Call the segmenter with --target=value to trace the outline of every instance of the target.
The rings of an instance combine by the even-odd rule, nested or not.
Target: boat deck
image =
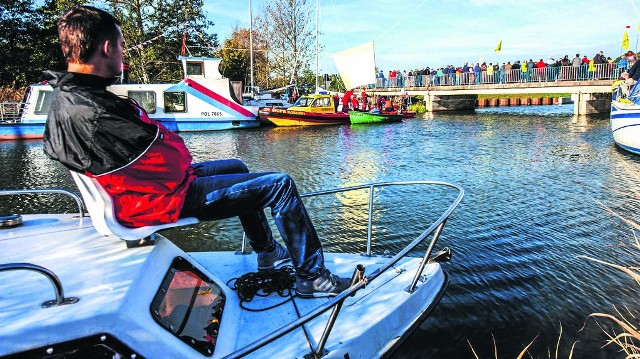
[[[410,283],[419,262],[419,258],[408,258],[397,265],[395,271],[387,271],[351,298],[347,298],[341,310],[326,347],[329,352],[333,352],[336,346],[343,346],[339,352],[353,355],[361,350],[350,351],[346,343],[358,339],[354,336],[362,334],[363,328],[370,328],[375,334],[371,335],[371,347],[377,347],[376,338],[386,338],[389,330],[398,334],[397,340],[406,329],[402,323],[411,323],[417,319],[415,308],[409,307],[411,294],[404,290]],[[240,348],[256,340],[314,310],[327,302],[330,298],[296,298],[278,307],[278,311],[270,310],[258,312],[242,311],[239,326],[243,328],[253,328],[245,331],[237,339],[236,348]],[[255,352],[256,357],[277,357],[294,358],[306,354],[298,348],[283,343],[292,340],[302,343],[307,343],[307,353],[317,346],[330,315],[329,310],[301,328],[278,340],[273,344]],[[226,252],[214,253],[190,253],[191,257],[213,272],[225,282],[256,270],[256,254],[243,255]],[[343,277],[350,277],[358,264],[365,265],[367,275],[385,263],[389,259],[379,256],[375,257],[347,254],[325,253],[325,263],[327,268]],[[423,273],[428,279],[424,293],[428,292],[432,295],[424,298],[423,304],[433,301],[445,279],[439,265],[428,265]],[[267,297],[258,297],[244,305],[251,308],[266,308],[281,303],[287,299],[273,294]],[[389,316],[390,312],[398,310],[404,304],[406,310],[399,311],[400,317]],[[386,317],[386,321],[379,320]],[[383,351],[375,355],[382,355]]]
[[[77,303],[43,309],[42,303],[55,298],[51,283],[41,274],[22,270],[0,272],[0,356],[40,348],[55,347],[56,343],[66,342],[103,333],[111,334],[138,354],[147,357],[204,357],[157,323],[151,315],[150,305],[175,257],[193,258],[192,263],[223,289],[226,301],[213,358],[226,356],[292,322],[326,303],[328,298],[296,299],[269,311],[253,312],[240,309],[238,296],[224,284],[231,279],[256,270],[256,254],[243,255],[232,252],[211,252],[185,253],[163,237],[153,246],[128,249],[122,240],[100,236],[93,228],[89,217],[81,218],[76,214],[60,215],[25,215],[23,227],[0,230],[0,251],[3,255],[2,263],[30,263],[45,267],[59,276],[66,296],[80,298]],[[345,301],[325,347],[330,353],[325,357],[378,357],[386,351],[437,303],[446,286],[446,276],[438,264],[427,264],[417,290],[410,294],[406,291],[421,259],[408,257]],[[316,347],[330,315],[328,311],[299,328],[252,353],[249,357],[303,357]],[[381,257],[368,257],[357,254],[326,254],[326,265],[331,271],[344,277],[350,277],[358,263],[366,266],[366,276],[388,259]],[[283,298],[273,294],[268,297],[258,297],[246,306],[262,308],[281,302]]]

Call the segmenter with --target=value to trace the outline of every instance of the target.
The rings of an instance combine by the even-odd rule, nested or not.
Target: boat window
[[[150,309],[155,320],[168,331],[193,348],[204,355],[209,356],[213,355],[216,343],[225,301],[225,296],[223,290],[209,278],[182,257],[175,257],[162,283],[155,296]]]
[[[51,98],[52,91],[46,91],[40,90],[38,93],[34,110],[34,113],[39,115],[46,114],[47,114],[49,109]]]
[[[186,64],[186,75],[189,76],[203,76],[204,74],[203,66],[203,62],[199,62],[187,61]]]
[[[164,92],[164,113],[177,112],[186,112],[186,92]]]
[[[313,102],[312,107],[324,107],[331,106],[331,104],[329,98],[323,97],[325,98],[318,98]]]
[[[156,113],[156,95],[154,91],[128,91],[128,96],[137,102],[146,112],[151,114]]]
[[[294,105],[294,106],[301,107],[309,107],[313,101],[313,98],[306,97],[302,97],[298,99]]]

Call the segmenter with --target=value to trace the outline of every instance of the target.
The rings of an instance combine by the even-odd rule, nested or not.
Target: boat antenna
[[[250,20],[249,18],[250,28],[249,36],[250,48],[250,79],[251,91],[255,96],[254,86],[254,82],[253,61],[253,44],[252,35],[253,31],[252,26],[253,22],[252,21],[252,13],[251,0],[249,0],[249,14]]]
[[[319,37],[318,39],[319,33],[318,29],[319,27],[319,0],[316,0],[316,37],[315,41],[316,51],[316,59],[315,88],[316,88],[315,93],[319,93],[318,88],[319,84],[318,80],[319,60]]]

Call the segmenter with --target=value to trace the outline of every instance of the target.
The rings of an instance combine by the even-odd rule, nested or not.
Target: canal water
[[[584,258],[586,256],[628,266],[637,266],[638,251],[631,226],[620,218],[639,222],[640,190],[640,158],[615,148],[606,117],[573,117],[571,105],[486,109],[470,113],[438,113],[393,124],[304,128],[268,128],[183,135],[196,161],[234,157],[242,158],[252,171],[283,171],[292,175],[302,192],[381,181],[434,180],[451,182],[463,187],[467,195],[446,225],[436,249],[446,245],[454,252],[451,262],[443,265],[450,278],[448,290],[430,317],[407,339],[394,358],[473,358],[495,358],[514,358],[532,341],[529,352],[536,358],[557,357],[568,358],[573,347],[573,358],[606,358],[621,355],[611,346],[601,349],[608,337],[589,315],[595,312],[636,311],[639,285],[622,272]],[[433,220],[456,193],[414,187],[382,191],[378,198],[385,207],[374,212],[373,251],[395,253],[425,228],[425,221]],[[367,194],[358,192],[320,200],[310,200],[308,206],[326,250],[365,251]],[[66,169],[44,157],[40,141],[0,144],[0,160],[3,166],[0,188],[56,187],[76,190]],[[242,234],[236,218],[164,232],[186,251],[238,250]],[[72,210],[73,204],[36,197],[30,200],[1,199],[0,211]]]

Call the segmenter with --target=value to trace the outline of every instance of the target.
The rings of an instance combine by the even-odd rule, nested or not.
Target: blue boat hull
[[[178,132],[188,132],[211,131],[259,127],[260,121],[256,119],[246,120],[204,121],[206,120],[190,119],[176,121],[173,119],[168,121],[159,120],[161,123],[170,130]],[[45,122],[41,123],[24,123],[0,124],[0,140],[10,140],[41,139],[43,136]]]

